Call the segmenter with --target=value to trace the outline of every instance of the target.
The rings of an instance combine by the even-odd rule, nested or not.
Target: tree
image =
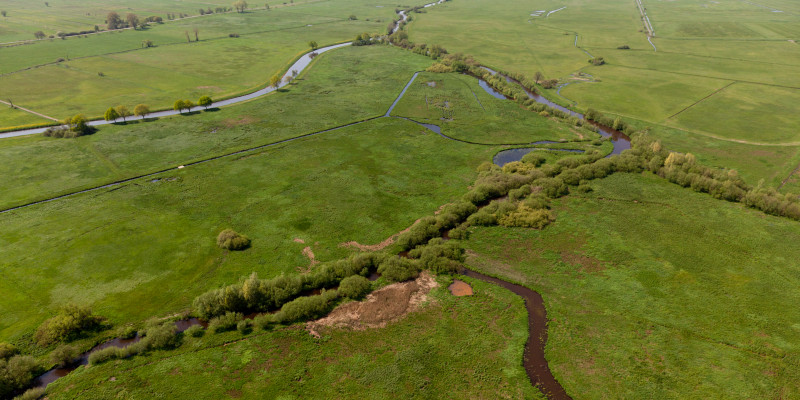
[[[123,120],[123,122],[126,122],[126,117],[127,117],[131,116],[131,112],[125,106],[121,105],[120,105],[115,108],[115,109],[117,113]]]
[[[195,27],[194,29],[193,29],[196,40],[197,41],[199,41],[199,29]]]
[[[542,72],[538,71],[534,74],[534,79],[536,83],[538,83],[543,80],[544,76]]]
[[[182,112],[182,109],[187,107],[186,106],[184,100],[179,100],[176,100],[174,104],[173,109],[179,111],[179,113]]]
[[[270,80],[270,86],[277,88],[281,81],[281,78],[276,74],[272,76]]]
[[[312,51],[317,49],[318,47],[318,45],[316,41],[310,41],[308,45],[311,47]]]
[[[154,44],[152,40],[143,40],[142,43],[142,47],[144,47],[149,48],[154,46]]]
[[[136,29],[139,25],[139,17],[132,13],[128,13],[127,15],[126,13],[126,21],[131,28]]]
[[[122,25],[122,21],[118,13],[112,11],[107,14],[106,23],[107,21],[107,26],[109,30],[119,29]]]
[[[190,38],[188,30],[184,32],[186,33],[185,34],[187,38],[187,42],[190,42]]]
[[[134,107],[134,115],[144,118],[146,117],[146,115],[150,113],[150,110],[148,106],[144,104],[138,104],[138,105]]]
[[[78,114],[70,118],[69,117],[64,120],[64,124],[68,126],[71,131],[79,134],[83,134],[89,131],[88,121],[89,122],[88,118],[82,114]]]
[[[107,121],[115,121],[118,117],[119,119],[119,115],[114,107],[109,107],[111,108],[107,109],[104,115],[104,119]]]
[[[270,7],[268,3],[265,4],[265,9],[268,10],[270,9]]]
[[[34,34],[35,38],[38,39],[43,39],[47,36],[42,32],[44,31],[36,31]]]
[[[246,1],[242,0],[239,0],[235,2],[234,1],[233,5],[237,12],[242,13],[247,9],[248,5]]]
[[[201,106],[202,106],[207,110],[209,105],[210,106],[213,102],[212,99],[208,96],[202,96],[198,101],[198,105]]]
[[[0,15],[3,15],[1,16],[5,17],[7,16],[7,12],[5,10],[1,10],[3,11],[0,11]]]

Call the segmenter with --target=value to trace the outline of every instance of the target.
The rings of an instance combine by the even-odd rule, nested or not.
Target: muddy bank
[[[465,282],[458,280],[454,280],[452,284],[448,286],[448,289],[452,295],[459,297],[464,296],[469,296],[473,295],[473,290],[471,286]]]
[[[529,336],[524,348],[523,359],[523,364],[530,381],[546,395],[548,399],[557,400],[572,399],[552,374],[545,356],[545,347],[547,339],[547,317],[543,299],[539,293],[525,287],[467,269],[463,269],[462,274],[469,277],[497,285],[509,290],[523,298],[528,315],[528,324]]]
[[[429,292],[438,285],[433,275],[427,271],[423,271],[415,280],[391,284],[369,294],[364,301],[346,303],[336,308],[325,317],[315,321],[307,322],[306,329],[314,336],[319,337],[317,330],[323,327],[329,327],[346,328],[356,330],[385,327],[388,323],[399,320],[409,313],[418,309],[420,305],[427,301]]]

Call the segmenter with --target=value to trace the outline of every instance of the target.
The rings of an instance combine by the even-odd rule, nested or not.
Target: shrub
[[[435,217],[429,216],[421,219],[408,230],[399,236],[397,242],[400,247],[404,250],[408,250],[426,242],[430,239],[440,234],[442,228]]]
[[[69,365],[78,358],[79,354],[79,350],[75,347],[70,345],[61,345],[51,352],[49,359],[52,363],[61,366]]]
[[[542,155],[534,151],[533,151],[524,155],[521,159],[522,163],[532,164],[537,167],[538,167],[546,162],[546,158]]]
[[[45,388],[41,387],[29,389],[19,396],[14,398],[14,400],[36,400],[42,398],[45,394]]]
[[[446,73],[453,72],[453,68],[449,66],[438,62],[433,64],[426,69],[427,72],[438,73]]]
[[[263,330],[268,330],[274,322],[272,314],[265,314],[257,316],[253,320],[253,324],[259,328]]]
[[[237,323],[236,328],[240,333],[244,335],[249,334],[252,330],[252,325],[250,321],[246,320],[242,320]]]
[[[19,390],[29,385],[35,376],[42,370],[34,358],[30,356],[25,356],[17,355],[7,359],[0,359],[0,397],[4,398],[11,395],[15,391]]]
[[[509,200],[516,201],[526,197],[532,193],[532,189],[531,189],[530,185],[525,185],[521,187],[510,191],[509,192]]]
[[[535,209],[528,207],[521,203],[516,210],[499,219],[498,223],[503,226],[512,227],[526,227],[538,229],[541,229],[550,224],[554,219],[550,211],[545,209]]]
[[[88,360],[90,365],[95,365],[103,363],[110,360],[118,358],[118,349],[114,347],[108,347],[103,349],[97,350],[89,354]]]
[[[549,199],[545,195],[541,193],[536,194],[531,196],[526,199],[522,202],[525,206],[534,209],[549,209]]]
[[[218,333],[232,330],[237,327],[237,323],[243,319],[243,315],[238,312],[228,312],[221,316],[212,319],[209,323],[208,329],[214,333]]]
[[[531,186],[541,188],[542,193],[551,198],[557,198],[565,195],[569,193],[569,190],[567,186],[564,181],[558,178],[540,178],[533,182]]]
[[[237,33],[231,33],[230,32],[229,37],[234,38],[238,38],[241,36]]]
[[[465,240],[469,238],[469,231],[467,228],[467,224],[463,224],[449,231],[449,238],[457,240]]]
[[[146,331],[145,337],[138,343],[142,348],[141,350],[152,349],[170,349],[176,347],[180,344],[179,337],[177,334],[177,329],[174,324],[170,322],[148,328]]]
[[[338,290],[340,296],[352,299],[360,299],[371,291],[371,284],[367,278],[359,275],[353,275],[342,280]]]
[[[434,238],[425,246],[420,246],[408,253],[410,257],[418,258],[423,268],[438,274],[456,272],[465,258],[463,249],[457,243],[445,241],[441,238]]]
[[[195,338],[202,337],[205,333],[205,331],[201,325],[193,325],[184,331],[184,334]]]
[[[382,263],[378,268],[378,273],[379,273],[390,282],[402,282],[417,277],[420,271],[418,263],[414,260],[401,257],[391,257]]]
[[[8,343],[0,343],[0,359],[8,359],[17,354],[19,352],[18,351],[15,346],[12,345]]]
[[[60,310],[59,314],[43,322],[37,330],[34,336],[35,340],[41,345],[45,346],[58,341],[67,340],[77,337],[82,332],[98,328],[102,320],[101,317],[94,315],[89,307],[73,305],[66,305]]]
[[[250,239],[245,236],[238,233],[231,229],[225,229],[218,235],[217,240],[217,245],[221,248],[231,250],[242,250],[247,248],[250,244]]]
[[[137,329],[133,326],[129,325],[121,327],[120,327],[117,332],[118,332],[116,336],[121,338],[124,339],[129,339],[135,337],[138,333]]]
[[[322,316],[330,310],[338,294],[336,290],[323,291],[320,295],[301,297],[285,304],[281,309],[274,317],[276,321],[283,323],[314,319]]]

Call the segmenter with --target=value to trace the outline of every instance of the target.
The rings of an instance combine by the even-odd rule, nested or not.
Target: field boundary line
[[[36,115],[43,118],[51,120],[56,122],[60,122],[58,119],[39,113],[23,107],[16,105],[14,105],[8,102],[1,100],[0,99],[0,103],[2,103],[11,107],[11,108],[18,109],[31,114]]]
[[[171,167],[165,168],[152,172],[141,174],[134,176],[103,184],[97,185],[84,189],[70,192],[44,199],[2,209],[0,209],[0,214],[8,212],[73,196],[80,194],[120,185],[136,180],[157,175],[224,158],[282,144],[352,126],[379,119],[385,117],[382,115],[364,118],[360,120],[300,135],[287,138],[264,144],[198,160]]]
[[[783,179],[777,189],[779,190],[783,188],[793,176],[799,172],[800,172],[800,165],[799,165],[784,179]]]
[[[686,73],[687,72],[666,71],[652,68],[638,67],[621,64],[607,64],[609,65],[617,67],[658,72],[663,73],[667,73],[690,76],[727,81],[734,81],[740,83],[745,83],[757,85],[760,85],[800,90],[800,86],[792,86],[769,83],[727,78],[696,74]]]
[[[666,118],[667,119],[671,119],[691,108],[726,89],[736,83],[738,81],[732,81],[724,86],[716,90],[710,94],[702,98],[690,105],[682,109],[676,113]]]

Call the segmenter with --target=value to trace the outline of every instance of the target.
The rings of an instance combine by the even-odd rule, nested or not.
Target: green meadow
[[[758,163],[752,168],[736,158],[740,155],[737,143],[754,144],[749,152],[759,153],[761,144],[787,144],[795,155],[799,142],[796,113],[792,108],[800,90],[800,54],[797,42],[800,32],[795,3],[785,1],[766,5],[745,2],[733,3],[699,1],[677,2],[643,1],[656,33],[653,39],[657,52],[647,40],[635,3],[619,0],[600,2],[582,1],[529,3],[514,1],[490,4],[480,0],[464,0],[429,9],[426,13],[413,15],[416,20],[409,28],[410,41],[439,44],[451,51],[467,53],[486,65],[524,74],[531,79],[538,70],[547,79],[558,78],[565,88],[544,90],[548,97],[568,101],[580,109],[592,108],[638,121],[642,128],[649,126],[656,132],[680,128],[687,140],[678,147],[704,158],[716,158],[723,166],[742,166],[741,172],[755,178],[781,182],[798,166],[776,163],[766,175]],[[724,160],[719,153],[702,153],[704,148],[725,148],[724,152],[736,155]],[[591,55],[605,58],[606,65],[593,66],[586,62]],[[529,15],[540,10],[546,11],[538,17]],[[664,136],[665,141],[675,141],[675,136]],[[617,49],[624,45],[631,49]]]
[[[190,99],[195,101],[204,94],[219,99],[265,87],[271,76],[283,73],[300,54],[310,50],[308,43],[313,40],[323,45],[346,41],[363,32],[383,32],[392,13],[386,6],[381,8],[360,6],[347,7],[347,3],[338,5],[349,11],[328,12],[332,8],[312,5],[302,5],[267,11],[213,15],[197,19],[155,25],[143,30],[132,30],[30,44],[1,49],[7,55],[0,64],[0,83],[4,88],[3,95],[20,105],[59,119],[79,113],[99,118],[107,108],[121,104],[130,108],[143,102],[154,109],[171,109],[175,99]],[[378,14],[380,17],[349,20],[343,13],[359,13],[363,16]],[[142,48],[143,40],[152,40],[156,47]],[[199,29],[199,41],[195,40],[194,28]],[[232,33],[240,34],[236,39],[228,36]],[[188,31],[191,43],[185,38]]]
[[[426,261],[414,254],[386,262],[436,271],[437,286],[405,312],[385,317],[383,326],[354,329],[292,323],[268,315],[252,329],[172,335],[180,343],[81,367],[47,387],[46,399],[235,398],[255,399],[360,398],[544,399],[522,367],[529,322],[523,300],[503,288],[449,272],[453,262],[540,292],[549,318],[545,355],[553,375],[573,399],[642,398],[794,398],[800,394],[800,256],[798,220],[800,208],[787,197],[751,190],[755,186],[800,194],[800,122],[794,105],[800,101],[800,6],[794,2],[643,1],[657,36],[648,43],[635,2],[617,0],[518,1],[452,0],[413,14],[406,28],[409,40],[473,56],[481,65],[533,77],[537,71],[562,85],[537,91],[581,111],[593,108],[635,129],[633,151],[609,159],[613,144],[584,126],[518,102],[495,98],[468,74],[426,72],[434,62],[456,69],[455,57],[435,60],[395,45],[349,46],[324,53],[285,88],[249,102],[182,115],[101,126],[91,134],[65,140],[37,135],[0,139],[0,210],[0,227],[0,342],[11,343],[46,370],[56,364],[57,344],[37,341],[36,329],[68,303],[90,307],[109,327],[65,340],[83,351],[134,328],[151,340],[151,324],[230,310],[269,311],[249,304],[255,291],[242,280],[254,272],[263,279],[285,276],[308,278],[361,251],[346,242],[377,246],[392,254],[448,232],[449,242],[435,242],[424,250],[444,252]],[[94,29],[110,10],[144,16],[186,12],[193,16],[141,29],[0,46],[0,98],[57,118],[80,113],[98,117],[109,106],[147,103],[153,109],[170,108],[175,99],[222,98],[259,89],[317,42],[321,46],[355,39],[355,34],[384,32],[399,3],[329,0],[250,4],[250,12],[197,16],[199,7],[229,6],[232,1],[64,0],[36,3],[11,0],[0,6],[0,43],[32,38],[33,31]],[[587,155],[541,150],[503,169],[489,163],[498,152],[540,141],[539,148],[584,150]],[[0,128],[49,121],[0,104]],[[253,240],[242,252],[221,249],[216,235],[229,227]],[[213,294],[226,310],[201,314],[192,302],[200,295],[224,287]],[[331,294],[309,295],[317,287],[347,291],[337,284],[301,284],[300,303]],[[447,291],[454,278],[468,282],[475,294],[458,298]],[[6,356],[0,344],[0,397],[9,392]],[[392,282],[390,273],[375,266],[383,276],[366,284],[371,291]],[[445,253],[463,247],[467,260]],[[586,62],[592,56],[605,58],[603,66]],[[388,116],[386,112],[417,73]],[[441,135],[423,124],[438,125]]]
[[[464,245],[471,256],[466,263],[477,270],[523,284],[542,293],[548,310],[549,325],[547,354],[550,367],[569,393],[578,398],[750,398],[791,397],[800,391],[799,325],[797,279],[800,268],[798,248],[792,245],[800,234],[796,222],[769,216],[678,187],[648,173],[644,175],[618,174],[592,183],[593,193],[567,196],[554,204],[556,223],[542,231],[493,227],[476,229]]]
[[[445,290],[451,279],[439,279],[440,287],[432,290],[428,306],[385,328],[359,331],[331,328],[324,331],[322,339],[313,339],[306,330],[293,327],[241,337],[239,333],[216,335],[209,334],[199,339],[187,338],[181,348],[134,360],[106,364],[76,372],[47,390],[50,399],[72,398],[77,395],[99,399],[153,397],[215,399],[231,397],[249,399],[275,398],[286,399],[321,398],[517,398],[536,399],[544,397],[529,383],[519,360],[522,356],[522,345],[527,337],[527,319],[519,311],[523,309],[522,300],[509,292],[492,285],[472,280],[475,296],[455,297]]]

